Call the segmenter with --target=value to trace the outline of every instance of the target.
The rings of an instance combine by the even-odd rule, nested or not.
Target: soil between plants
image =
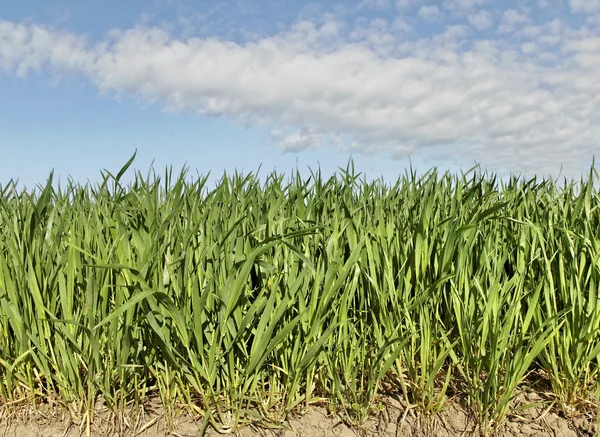
[[[432,416],[417,415],[393,399],[386,398],[381,401],[385,408],[373,416],[360,428],[350,426],[341,419],[339,415],[330,413],[325,407],[313,406],[302,414],[292,414],[275,429],[269,429],[262,425],[248,425],[235,433],[225,429],[218,431],[209,426],[204,435],[211,437],[228,434],[243,437],[372,437],[454,437],[479,436],[480,432],[462,407],[456,403],[449,404],[440,414]],[[158,402],[141,413],[117,420],[116,416],[100,411],[90,427],[90,437],[163,437],[167,436],[188,437],[201,435],[202,422],[184,413],[180,414],[169,430],[163,409]],[[598,424],[592,414],[582,414],[568,419],[543,407],[524,409],[521,416],[513,415],[507,418],[496,435],[500,437],[573,437],[598,435]],[[27,410],[0,416],[0,437],[76,437],[87,435],[87,428],[76,423],[47,405],[35,411]]]

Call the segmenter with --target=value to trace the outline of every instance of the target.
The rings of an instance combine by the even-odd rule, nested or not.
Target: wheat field
[[[101,183],[56,185],[51,176],[45,186],[22,191],[14,181],[0,187],[0,407],[7,409],[53,401],[83,422],[92,423],[98,399],[116,412],[157,397],[168,414],[183,408],[221,432],[233,432],[250,423],[282,421],[291,411],[324,402],[347,422],[360,426],[378,406],[379,395],[396,396],[420,414],[436,414],[452,401],[465,404],[484,435],[493,434],[511,411],[518,391],[543,390],[547,402],[562,412],[596,411],[598,403],[598,360],[600,353],[600,210],[599,175],[592,165],[588,178],[560,184],[550,179],[505,179],[474,169],[458,176],[433,170],[420,177],[410,169],[393,184],[363,179],[350,164],[328,180],[315,170],[307,178],[299,174],[225,175],[211,188],[206,175],[191,180],[187,171],[137,174],[129,184],[120,182],[132,159],[115,175],[103,171]]]

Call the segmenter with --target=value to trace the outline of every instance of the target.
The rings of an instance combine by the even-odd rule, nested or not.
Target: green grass
[[[14,405],[58,402],[82,423],[92,423],[98,398],[116,412],[159,396],[168,416],[183,407],[221,431],[234,431],[251,422],[280,422],[292,411],[323,400],[347,422],[360,427],[379,404],[378,395],[395,396],[424,415],[439,413],[451,399],[465,404],[483,435],[495,433],[511,409],[511,402],[519,389],[528,389],[535,376],[551,388],[550,400],[565,413],[596,409],[600,347],[600,194],[594,186],[599,177],[593,166],[588,178],[576,183],[511,179],[506,182],[474,170],[460,176],[431,172],[419,177],[410,170],[393,185],[362,179],[351,166],[325,181],[317,171],[305,180],[297,173],[287,177],[272,173],[261,183],[255,175],[224,175],[214,189],[207,186],[207,176],[191,181],[186,172],[140,175],[125,187],[120,181],[133,159],[115,176],[105,171],[101,184],[55,186],[51,176],[44,188],[19,191],[13,181],[0,188],[0,404],[9,409]]]

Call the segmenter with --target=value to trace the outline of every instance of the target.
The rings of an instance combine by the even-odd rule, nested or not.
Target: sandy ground
[[[353,428],[348,426],[337,416],[328,414],[326,408],[316,407],[310,408],[305,414],[292,417],[278,429],[270,429],[248,426],[233,434],[242,437],[354,437],[358,436],[411,437],[442,437],[475,436],[480,435],[462,409],[455,405],[448,407],[442,414],[431,417],[416,417],[405,409],[388,402],[387,408],[376,416],[371,418],[362,428]],[[504,437],[540,437],[545,436],[560,437],[597,436],[597,427],[594,418],[589,415],[566,419],[553,412],[531,409],[522,416],[509,418],[502,427],[498,435]],[[167,436],[184,437],[200,435],[202,423],[181,415],[170,432],[167,429],[163,414],[157,409],[154,413],[118,424],[113,420],[97,420],[91,427],[91,437],[109,436],[162,437]],[[28,414],[26,419],[23,415],[0,418],[0,436],[21,437],[75,437],[87,434],[86,428],[70,422],[60,415],[40,412]],[[209,427],[206,431],[207,436],[216,436],[221,434]]]

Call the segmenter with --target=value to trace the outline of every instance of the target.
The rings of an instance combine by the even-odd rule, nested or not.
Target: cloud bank
[[[555,174],[561,164],[565,174],[578,172],[590,165],[592,153],[600,151],[600,80],[600,32],[592,27],[573,28],[558,19],[534,24],[526,12],[509,9],[495,16],[485,9],[486,0],[446,0],[440,9],[419,9],[422,20],[438,20],[445,12],[464,16],[465,24],[445,26],[440,32],[424,37],[406,37],[412,30],[399,16],[394,20],[373,20],[351,28],[348,23],[334,20],[300,21],[284,32],[239,43],[216,38],[179,38],[160,28],[143,26],[110,32],[102,41],[93,42],[80,35],[39,25],[0,21],[0,70],[23,77],[35,72],[48,72],[58,77],[70,74],[82,75],[106,95],[129,96],[162,105],[169,111],[193,111],[203,116],[229,116],[251,123],[270,125],[267,141],[286,151],[296,152],[326,146],[337,147],[361,153],[385,153],[399,158],[434,146],[450,148],[484,164],[512,170]],[[596,10],[595,2],[571,0],[570,8],[580,11]],[[477,39],[474,34],[491,29],[492,36]],[[369,1],[382,8],[387,2]]]

